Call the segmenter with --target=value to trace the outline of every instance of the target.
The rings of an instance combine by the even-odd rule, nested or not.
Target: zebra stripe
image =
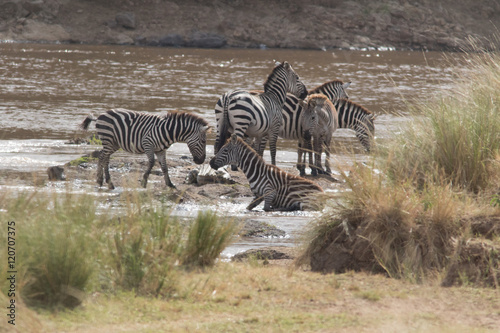
[[[265,163],[261,156],[240,138],[234,133],[230,139],[218,152],[210,161],[210,165],[213,169],[217,169],[225,165],[232,164],[237,164],[246,175],[255,198],[247,208],[249,210],[254,208],[264,200],[264,211],[277,210],[307,210],[320,208],[318,201],[317,195],[323,192],[322,188],[316,184],[301,177],[292,175],[275,166],[271,165]]]
[[[146,187],[148,178],[155,161],[155,154],[160,162],[166,185],[175,188],[170,180],[166,160],[166,151],[174,142],[186,142],[196,164],[202,164],[206,156],[206,135],[208,128],[208,123],[203,119],[195,115],[184,112],[170,112],[164,116],[143,113],[122,109],[112,109],[95,118],[91,115],[86,118],[81,125],[82,129],[87,130],[90,122],[96,121],[97,133],[102,142],[103,148],[99,155],[97,182],[101,187],[103,183],[103,170],[110,190],[114,188],[110,178],[109,169],[109,160],[111,155],[119,149],[136,154],[145,153],[150,161],[142,180],[142,186]]]
[[[217,126],[217,135],[214,148],[215,154],[224,145],[230,133],[234,133],[241,137],[255,137],[255,146],[258,152],[262,156],[266,144],[269,139],[272,163],[276,165],[276,145],[282,121],[282,115],[281,110],[285,102],[287,91],[303,99],[307,94],[306,88],[288,62],[283,62],[275,67],[264,84],[264,93],[255,93],[243,90],[233,90],[225,93],[218,101],[215,107],[215,111]]]

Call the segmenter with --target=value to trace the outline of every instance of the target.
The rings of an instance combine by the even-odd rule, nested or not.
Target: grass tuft
[[[220,254],[232,241],[236,231],[237,225],[236,221],[221,221],[214,212],[206,211],[208,212],[200,212],[194,222],[190,227],[187,240],[186,247],[184,251],[183,264],[187,266],[205,267],[213,265]]]

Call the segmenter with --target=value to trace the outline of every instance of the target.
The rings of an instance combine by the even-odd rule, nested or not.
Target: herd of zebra
[[[312,175],[331,172],[329,164],[330,146],[333,132],[338,128],[352,128],[366,151],[370,151],[374,132],[374,115],[364,107],[349,100],[345,90],[350,84],[335,79],[309,91],[287,61],[277,64],[265,82],[263,91],[231,90],[222,95],[215,107],[217,130],[214,148],[215,155],[210,161],[210,166],[215,169],[231,164],[234,171],[238,166],[246,175],[255,198],[246,209],[251,210],[264,200],[264,211],[277,210],[299,210],[319,208],[315,195],[324,192],[318,184],[304,178],[307,154]],[[90,114],[82,123],[80,128],[87,130],[91,122],[95,120],[97,133],[102,142],[103,148],[99,155],[97,171],[97,184],[102,187],[104,176],[110,190],[114,188],[109,172],[109,157],[119,149],[132,153],[146,153],[149,163],[141,181],[145,188],[156,157],[160,163],[166,185],[175,188],[169,177],[165,151],[175,142],[186,142],[196,164],[204,163],[206,156],[206,143],[209,126],[205,119],[187,112],[169,112],[165,117],[122,109],[112,109],[95,118]],[[298,158],[297,167],[301,176],[295,176],[276,167],[276,149],[278,137],[298,141]],[[267,141],[269,141],[271,156],[271,164],[267,164],[262,157]],[[321,158],[323,147],[326,155],[324,170],[322,166]]]

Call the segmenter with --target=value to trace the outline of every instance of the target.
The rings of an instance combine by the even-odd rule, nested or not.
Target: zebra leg
[[[325,161],[326,174],[331,175],[330,162],[329,164],[330,156],[330,142],[325,142],[325,152],[326,156]]]
[[[248,205],[246,209],[249,210],[251,210],[261,203],[264,199],[264,197],[260,196],[259,197],[255,197],[253,201]]]
[[[316,176],[318,175],[318,171],[313,160],[313,155],[312,138],[308,139],[310,140],[306,140],[306,145],[305,150],[306,148],[309,158],[309,166],[311,169],[311,174],[312,176]],[[315,142],[316,144],[316,139]]]
[[[97,176],[97,182],[100,188],[103,184],[103,171],[104,173],[105,179],[109,189],[113,189],[115,188],[112,182],[111,183],[111,179],[109,171],[109,163],[110,157],[117,149],[112,148],[110,149],[105,147],[100,153],[99,156]]]
[[[164,177],[165,183],[167,186],[175,189],[176,188],[174,184],[171,181],[169,177],[167,164],[166,161],[166,150],[164,150],[157,153],[156,152],[156,156],[161,166],[162,172]]]
[[[318,174],[325,174],[325,172],[323,169],[321,161],[322,151],[323,146],[322,143],[323,142],[322,139],[318,139],[317,141],[315,138],[314,145],[315,165],[315,170],[316,168]]]
[[[303,161],[303,159],[304,151],[302,147],[302,144],[299,140],[298,147],[298,157],[297,164],[296,166],[299,171],[301,177],[304,177],[305,175],[305,161]]]
[[[277,165],[276,164],[277,144],[279,131],[279,127],[278,126],[277,130],[272,131],[269,136],[269,145],[271,157],[271,162],[273,165]]]
[[[155,159],[155,155],[153,150],[151,149],[145,149],[145,152],[148,158],[149,163],[146,171],[143,176],[143,178],[141,182],[142,187],[146,188],[149,175],[154,165]]]

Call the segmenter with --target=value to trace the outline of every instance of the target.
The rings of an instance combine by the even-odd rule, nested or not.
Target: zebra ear
[[[343,84],[343,88],[346,89],[350,86],[352,82],[348,82]]]
[[[288,70],[290,69],[290,64],[286,61],[283,62],[283,67]]]
[[[200,130],[205,131],[208,133],[212,130],[212,127],[207,125],[208,126],[204,126],[200,128],[202,129]]]
[[[276,61],[275,64],[275,66],[278,66],[282,64],[278,61]]]

